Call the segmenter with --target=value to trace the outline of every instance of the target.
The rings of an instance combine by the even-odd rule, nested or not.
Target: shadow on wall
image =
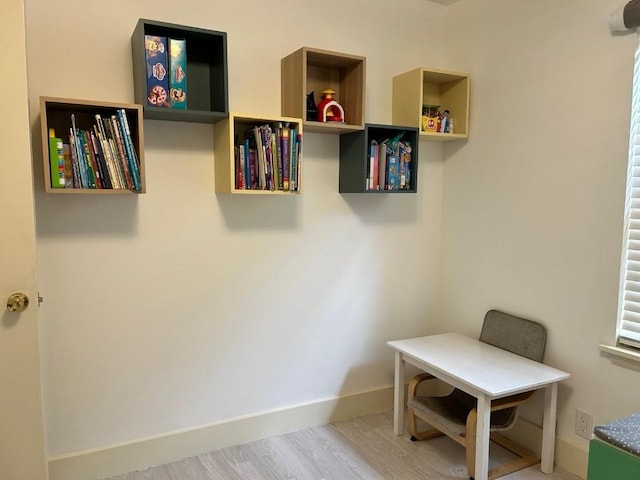
[[[221,194],[216,194],[221,214],[226,226],[232,231],[252,231],[295,230],[300,226],[301,218],[299,199],[288,196],[248,195]]]

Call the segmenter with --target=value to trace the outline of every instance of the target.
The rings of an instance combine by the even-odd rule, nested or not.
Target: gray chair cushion
[[[442,397],[417,396],[408,400],[408,406],[412,407],[416,410],[446,426],[449,432],[460,434],[466,431],[466,420],[469,413],[476,405],[477,400],[472,396],[458,389],[454,389],[450,394]],[[509,429],[515,421],[517,416],[517,407],[512,407],[507,409],[491,412],[490,423],[490,428],[492,431]]]
[[[543,358],[546,342],[546,328],[538,322],[518,317],[495,310],[489,310],[485,316],[479,340],[497,347],[536,361],[541,362]]]
[[[636,413],[631,416],[616,420],[607,424],[594,427],[595,436],[604,441],[640,457],[640,413]]]

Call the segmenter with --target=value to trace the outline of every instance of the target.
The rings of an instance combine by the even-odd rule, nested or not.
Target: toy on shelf
[[[438,131],[442,133],[449,133],[450,124],[449,115],[450,111],[448,110],[444,110],[444,111],[441,115],[439,127]]]
[[[344,108],[332,97],[337,93],[331,89],[327,89],[322,92],[322,99],[317,107],[317,120],[321,122],[339,122],[344,123]]]
[[[422,113],[422,131],[429,132],[437,132],[440,118],[439,109],[439,105],[424,105]]]
[[[450,117],[450,112],[447,108],[441,113],[439,105],[423,105],[422,116],[422,126],[421,124],[422,131],[432,133],[453,133],[453,121]]]

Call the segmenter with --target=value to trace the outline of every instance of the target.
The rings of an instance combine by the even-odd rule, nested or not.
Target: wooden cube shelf
[[[142,193],[146,191],[145,173],[142,106],[135,104],[130,104],[48,97],[40,97],[41,132],[43,152],[44,184],[46,193],[55,193],[66,194],[70,193],[105,194]],[[96,187],[74,188],[67,186],[74,183],[66,181],[67,187],[57,188],[52,187],[50,148],[50,131],[65,144],[70,145],[70,131],[74,124],[79,131],[94,132],[94,124],[98,130],[96,116],[100,116],[103,127],[107,129],[107,137],[112,137],[112,142],[107,139],[113,150],[109,150],[109,159],[105,151],[103,158],[102,148],[108,148],[107,144],[101,143],[96,145],[93,150],[88,150],[93,141],[81,142],[86,161],[76,160],[75,166],[70,152],[67,156],[64,168],[67,178],[75,176],[78,181],[82,175],[86,178],[87,172],[98,171],[88,175],[93,178]],[[131,142],[121,137],[123,131],[111,125],[106,126],[105,122],[113,116],[117,117],[118,110],[124,110],[129,131]],[[116,176],[126,183],[128,176],[131,180],[131,175],[138,175],[139,188],[116,187],[118,180],[111,180]],[[104,184],[113,183],[113,188],[99,187],[96,177],[107,177]],[[137,173],[133,173],[129,166],[134,157],[137,161]],[[134,151],[127,154],[127,149],[132,147]]]
[[[228,115],[227,37],[225,32],[216,31],[149,20],[140,18],[131,39],[132,44],[135,102],[144,106],[144,118],[160,120],[167,120],[206,123],[214,123]],[[157,107],[147,104],[147,65],[145,51],[145,34],[169,38],[185,39],[186,49],[186,109]]]
[[[306,132],[340,134],[364,129],[364,106],[366,57],[322,50],[308,47],[302,47],[281,60],[281,115],[302,118]],[[314,92],[315,104],[321,102],[321,91],[332,88],[336,93],[334,97],[345,110],[345,123],[331,122],[320,122],[307,119],[307,94]]]
[[[469,128],[469,103],[470,81],[468,74],[423,68],[418,68],[393,77],[392,114],[392,123],[413,126],[420,129],[420,137],[428,140],[441,141],[447,141],[468,138]],[[450,111],[449,117],[453,122],[453,133],[425,132],[422,127],[422,110],[424,105],[438,105],[442,111],[446,109]]]
[[[283,117],[266,117],[249,114],[230,113],[228,117],[216,123],[214,127],[215,185],[215,193],[224,193],[257,195],[295,195],[301,191],[303,128],[301,118]],[[238,188],[236,170],[238,165],[235,148],[240,143],[244,144],[244,140],[247,132],[255,127],[259,127],[265,125],[273,126],[274,132],[276,126],[288,127],[291,135],[291,129],[296,129],[296,135],[299,139],[299,147],[297,161],[296,174],[290,175],[292,188],[295,184],[295,189],[283,189],[279,188],[255,189]],[[273,155],[272,165],[277,168],[277,156]],[[257,165],[254,171],[258,171]]]
[[[418,152],[419,145],[418,138],[418,129],[414,127],[390,125],[365,124],[364,130],[345,134],[340,136],[339,182],[339,193],[367,193],[376,194],[399,193],[413,193],[417,192]],[[369,180],[373,171],[377,170],[379,180],[381,164],[379,158],[377,163],[378,167],[371,168],[373,156],[371,150],[371,145],[374,140],[379,144],[398,136],[401,132],[403,134],[399,141],[408,143],[411,147],[410,158],[408,165],[408,188],[396,189],[373,188]],[[401,176],[400,165],[400,156],[395,152],[396,164],[398,170],[397,177],[399,181]],[[386,178],[385,185],[390,183],[388,171],[386,168],[382,178]],[[379,186],[382,182],[377,182]]]

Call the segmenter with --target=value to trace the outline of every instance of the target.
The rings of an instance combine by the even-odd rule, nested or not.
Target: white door
[[[4,45],[2,84],[5,94],[0,104],[0,239],[0,480],[43,480],[47,478],[42,408],[37,315],[37,295],[35,265],[35,241],[31,154],[29,133],[24,5],[24,0],[2,0],[1,12],[0,45]],[[18,292],[26,294],[30,303],[24,312],[10,312],[6,306],[9,295]]]

